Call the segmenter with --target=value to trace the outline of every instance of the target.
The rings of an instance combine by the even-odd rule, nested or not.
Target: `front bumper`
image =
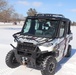
[[[31,43],[19,43],[17,46],[16,50],[15,51],[16,58],[18,61],[18,62],[22,64],[22,58],[27,58],[26,63],[27,61],[27,66],[36,68],[37,64],[36,63],[37,59],[41,53],[39,49],[36,45],[34,45]]]

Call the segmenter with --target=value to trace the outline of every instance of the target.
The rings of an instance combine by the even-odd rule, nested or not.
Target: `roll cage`
[[[70,34],[71,32],[70,28],[71,22],[71,21],[63,16],[64,15],[58,14],[37,14],[34,16],[27,16],[26,20],[23,27],[21,32],[19,33],[23,35],[26,35],[24,34],[23,33],[26,22],[28,19],[33,19],[31,20],[36,19],[45,19],[43,20],[47,19],[45,20],[58,21],[59,22],[57,27],[55,28],[57,28],[53,37],[51,38],[55,39],[53,38],[63,37],[67,34]],[[60,30],[62,22],[64,23],[64,32],[63,36],[59,36],[60,32]],[[36,36],[39,37],[46,37],[44,36]],[[33,34],[32,36],[34,36]],[[32,26],[32,28],[33,28],[33,27]],[[29,36],[30,36],[30,35],[29,34]],[[47,36],[47,38],[48,38],[48,37]]]

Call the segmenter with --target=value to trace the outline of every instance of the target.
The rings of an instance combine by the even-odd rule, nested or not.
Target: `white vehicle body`
[[[56,57],[56,60],[59,62],[67,54],[68,45],[71,39],[72,40],[72,36],[73,36],[72,34],[67,35],[65,38],[63,37],[63,38],[58,38],[53,40],[52,39],[49,39],[50,41],[49,42],[46,42],[44,44],[38,45],[39,48],[42,52],[46,51],[51,52],[55,50],[58,50],[59,53],[59,56],[58,57]],[[28,36],[20,36],[20,35],[18,35],[18,41],[20,41],[22,44],[23,42],[29,42],[29,43],[33,43],[34,45],[37,45],[38,44],[38,42],[43,43],[46,40],[46,38],[38,38],[36,39],[37,41],[34,40],[27,40],[26,37],[28,37]],[[13,44],[16,47],[17,46],[17,42],[15,42]],[[58,47],[58,45],[61,47]],[[29,36],[32,37],[32,36]],[[37,42],[37,41],[39,41]],[[41,41],[43,41],[41,42]],[[40,40],[40,41],[39,40]]]

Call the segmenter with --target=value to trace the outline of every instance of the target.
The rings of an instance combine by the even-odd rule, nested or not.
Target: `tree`
[[[4,0],[0,0],[0,11],[5,10],[7,7],[8,3]]]
[[[76,26],[76,22],[73,22],[72,25],[75,26]]]
[[[12,18],[13,20],[17,20],[19,18],[19,14],[17,13],[13,13]]]
[[[35,9],[30,8],[27,13],[28,16],[33,16],[38,13],[37,12]]]
[[[11,17],[12,19],[12,21],[16,21],[21,22],[19,21],[24,21],[25,18],[24,17],[22,14],[17,14],[19,13],[14,12]]]
[[[0,16],[1,14],[1,16],[0,20],[5,22],[9,22],[11,19],[11,15],[13,14],[14,10],[12,7],[10,7],[5,10],[1,11]]]
[[[20,14],[16,13],[12,5],[11,7],[6,0],[0,0],[0,21],[5,22],[15,21],[19,21],[23,19],[22,18]]]

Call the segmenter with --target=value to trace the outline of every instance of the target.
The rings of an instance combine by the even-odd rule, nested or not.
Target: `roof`
[[[51,19],[58,20],[64,19],[62,20],[67,20],[71,21],[67,18],[66,18],[61,14],[35,14],[35,16],[28,16],[28,18],[44,18],[49,19],[47,18]]]

